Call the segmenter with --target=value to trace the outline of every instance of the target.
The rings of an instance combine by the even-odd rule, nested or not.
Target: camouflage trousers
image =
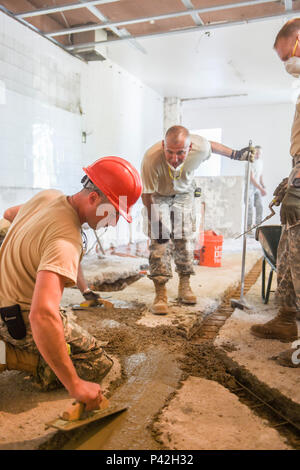
[[[163,281],[172,277],[172,272],[171,261],[173,256],[176,267],[176,272],[183,274],[194,274],[193,260],[195,223],[194,194],[178,194],[174,196],[153,196],[157,211],[159,211],[159,217],[163,225],[169,229],[171,236],[170,240],[163,244],[158,243],[151,232],[151,228],[149,223],[149,235],[151,239],[149,261],[150,271],[149,278]]]
[[[300,311],[300,225],[296,225],[288,229],[288,231],[284,225],[278,248],[277,255],[277,287],[275,295],[276,303],[281,307],[288,307]]]
[[[255,225],[259,224],[262,220],[263,210],[262,199],[261,195],[259,191],[251,190],[250,188],[249,192],[248,211],[247,225],[247,229],[251,228],[253,224],[253,220],[254,210],[255,208]]]
[[[69,350],[71,359],[79,377],[85,380],[92,381],[100,381],[109,371],[113,363],[112,359],[109,358],[103,350],[101,344],[88,332],[81,327],[61,308],[60,313],[63,325],[66,343],[69,345]],[[15,340],[9,334],[5,325],[0,316],[0,339],[11,344],[16,348],[38,355],[38,365],[35,379],[40,385],[43,390],[49,390],[54,389],[62,385],[52,370],[48,365],[40,354],[33,339],[32,333],[28,319],[29,311],[22,311],[27,330],[25,339],[19,340]]]

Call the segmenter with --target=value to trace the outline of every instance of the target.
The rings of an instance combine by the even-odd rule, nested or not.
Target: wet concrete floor
[[[165,348],[150,348],[145,353],[135,354],[127,358],[125,362],[125,368],[129,378],[125,384],[117,390],[111,399],[111,403],[127,405],[128,409],[117,416],[107,418],[92,429],[88,429],[78,437],[77,435],[66,444],[62,449],[93,450],[110,450],[114,449],[123,450],[141,450],[148,449],[153,450],[161,448],[151,435],[151,424],[153,417],[163,406],[167,399],[176,389],[182,373],[173,357]]]

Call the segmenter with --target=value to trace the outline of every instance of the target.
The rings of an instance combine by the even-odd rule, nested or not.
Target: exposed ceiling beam
[[[232,26],[249,24],[261,21],[271,20],[279,18],[288,18],[293,16],[297,16],[297,11],[291,11],[289,12],[282,13],[256,18],[229,22],[225,22],[200,26],[196,26],[188,28],[162,32],[144,34],[136,36],[138,40],[141,39],[157,37],[162,37],[174,35],[178,35],[184,33],[198,32],[203,31],[205,32],[210,30]],[[93,47],[96,45],[110,44],[111,45],[126,40],[126,38],[120,38],[104,41],[96,42],[92,42],[74,46],[65,46],[66,50],[73,51],[78,51],[81,49],[85,49],[89,47]]]
[[[137,42],[125,28],[121,29],[118,29],[115,25],[110,28],[118,37],[122,38],[126,38],[133,47],[137,49],[144,54],[146,54],[146,50]],[[92,5],[87,5],[85,1],[83,0],[78,0],[82,3],[80,4],[85,4],[85,6],[90,12],[104,23],[107,23],[108,21],[107,17],[101,13],[99,9]]]
[[[64,45],[53,38],[45,38],[45,36],[42,31],[30,23],[29,23],[25,20],[17,18],[16,18],[14,14],[5,7],[1,5],[0,6],[0,10],[8,16],[12,18],[16,21],[32,30],[33,31],[51,42],[65,51],[66,52],[71,52],[67,50],[66,49]],[[82,61],[83,59],[79,57]]]
[[[211,7],[186,10],[180,12],[176,12],[160,15],[151,16],[125,20],[116,22],[105,22],[101,24],[95,25],[91,25],[79,27],[75,27],[52,32],[45,34],[45,36],[49,37],[53,37],[67,34],[71,34],[95,30],[99,29],[110,28],[146,22],[151,21],[155,21],[167,19],[172,18],[176,18],[184,16],[191,15],[192,12],[196,14],[207,13],[216,11],[220,11],[229,9],[243,7],[252,6],[260,4],[273,3],[278,3],[280,0],[251,0],[253,1],[248,1],[231,4],[222,5]]]
[[[83,8],[87,6],[92,6],[110,3],[116,2],[121,0],[92,0],[88,1],[85,1],[81,3],[75,2],[77,3],[67,4],[63,5],[54,7],[43,8],[16,14],[14,16],[19,19],[23,19],[25,18],[50,14],[61,12]]]
[[[204,23],[202,19],[201,18],[198,13],[193,13],[192,11],[191,16],[196,25],[203,25]],[[193,10],[195,8],[191,0],[181,0],[184,5],[187,9],[191,9]]]

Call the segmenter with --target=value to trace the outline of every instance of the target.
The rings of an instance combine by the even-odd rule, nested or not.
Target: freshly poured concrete
[[[236,309],[221,329],[214,343],[217,346],[230,346],[234,351],[226,353],[239,364],[244,366],[261,381],[271,387],[278,389],[281,393],[300,405],[300,369],[280,366],[273,358],[281,352],[290,348],[290,344],[281,342],[277,340],[269,340],[255,337],[250,332],[251,325],[258,323],[265,323],[275,316],[277,310],[274,303],[274,294],[270,293],[270,299],[268,305],[263,305],[261,297],[261,276],[246,295],[246,300],[251,307],[250,311]],[[276,276],[273,277],[272,290],[276,289]],[[298,321],[298,330],[300,338],[300,321]]]
[[[159,420],[155,425],[155,429],[161,433],[161,439],[164,445],[171,449],[190,450],[281,450],[290,448],[282,437],[264,421],[253,413],[248,407],[240,402],[238,397],[219,384],[213,381],[191,376],[185,382],[174,398],[163,412]]]

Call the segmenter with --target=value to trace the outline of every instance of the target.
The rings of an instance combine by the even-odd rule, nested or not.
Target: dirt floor
[[[228,245],[223,254],[223,264],[221,268],[211,268],[195,265],[196,275],[192,277],[192,286],[199,298],[196,307],[180,306],[176,301],[178,281],[176,273],[167,285],[171,312],[166,316],[154,316],[148,311],[154,296],[153,283],[145,276],[122,291],[104,292],[103,297],[113,302],[116,308],[112,311],[97,309],[90,311],[75,311],[69,306],[83,301],[80,292],[74,289],[66,289],[62,303],[81,325],[102,341],[105,349],[115,360],[115,365],[101,385],[105,393],[113,403],[126,404],[129,410],[113,418],[108,418],[101,423],[93,424],[67,436],[51,428],[47,429],[45,424],[56,418],[72,401],[63,389],[42,394],[24,372],[8,371],[0,374],[0,428],[6,432],[0,432],[0,449],[205,449],[283,449],[292,448],[291,442],[287,440],[264,419],[258,416],[237,398],[234,392],[235,380],[228,371],[233,364],[226,364],[227,357],[231,361],[231,354],[215,347],[212,342],[197,344],[194,340],[204,319],[218,307],[226,290],[231,286],[237,286],[240,278],[241,252]],[[254,240],[247,255],[247,272],[261,256],[259,244]],[[226,338],[227,346],[238,347],[233,339]],[[259,295],[251,292],[259,303]]]

